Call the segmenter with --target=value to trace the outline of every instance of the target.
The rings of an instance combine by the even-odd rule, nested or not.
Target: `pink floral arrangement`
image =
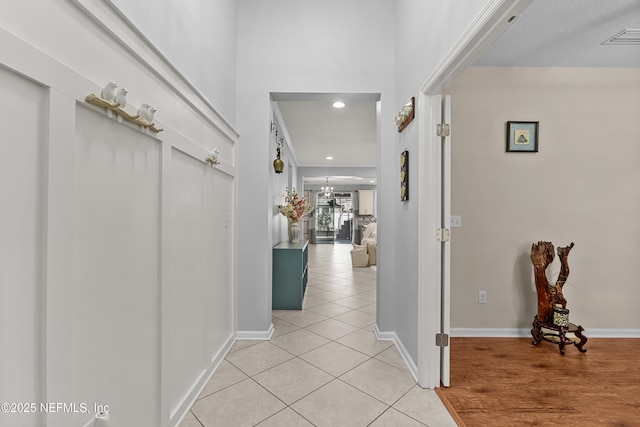
[[[306,197],[300,198],[294,188],[290,193],[287,189],[287,194],[284,196],[286,204],[279,207],[279,212],[291,222],[297,222],[301,220],[304,215],[306,215],[312,211],[312,209]]]

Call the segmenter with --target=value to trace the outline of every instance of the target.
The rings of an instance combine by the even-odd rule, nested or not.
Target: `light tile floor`
[[[351,245],[337,244],[309,245],[309,280],[302,311],[273,311],[274,334],[270,341],[237,341],[219,367],[182,423],[180,427],[299,426],[357,427],[362,426],[425,426],[438,427],[457,426],[433,390],[424,390],[417,385],[398,350],[390,342],[377,340],[373,332],[376,309],[376,272],[371,268],[352,268],[350,257]]]

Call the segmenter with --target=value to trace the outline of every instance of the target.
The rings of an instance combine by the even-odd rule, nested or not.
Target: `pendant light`
[[[326,179],[326,187],[321,187],[321,191],[323,192],[324,199],[325,198],[329,199],[333,197],[333,191],[334,191],[333,187],[329,187],[328,176]]]

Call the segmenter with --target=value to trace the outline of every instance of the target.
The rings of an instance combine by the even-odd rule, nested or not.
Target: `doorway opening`
[[[471,65],[474,59],[502,34],[515,18],[527,7],[531,0],[519,0],[509,3],[498,0],[491,0],[461,37],[460,41],[436,68],[420,89],[420,146],[424,147],[419,158],[420,181],[427,184],[420,187],[419,216],[424,219],[419,230],[419,251],[421,255],[418,292],[418,383],[425,388],[449,387],[449,365],[450,293],[450,243],[448,237],[435,239],[430,238],[435,230],[440,229],[447,237],[450,220],[450,144],[443,142],[449,135],[442,119],[443,105],[441,94],[465,68]],[[450,116],[450,109],[445,116]]]
[[[358,243],[363,226],[375,220],[371,207],[365,214],[358,211],[359,190],[376,190],[378,157],[380,93],[272,93],[273,122],[278,122],[285,144],[284,156],[289,158],[294,166],[289,179],[294,181],[287,188],[296,188],[298,193],[306,196],[313,210],[312,214],[302,222],[302,236],[311,244],[328,243]],[[274,180],[274,195],[282,194],[281,185],[287,179]],[[276,232],[274,236],[274,245],[285,236]],[[279,219],[274,221],[274,228],[278,227]]]
[[[370,340],[375,340],[372,326],[376,324],[377,301],[377,269],[368,264],[353,266],[351,253],[360,241],[364,224],[374,221],[378,161],[380,94],[310,93],[272,93],[273,121],[277,123],[284,141],[283,157],[295,167],[286,171],[292,180],[289,186],[287,177],[274,175],[272,183],[275,197],[283,193],[283,186],[295,187],[298,194],[306,197],[313,210],[302,222],[301,241],[307,243],[308,261],[305,289],[300,310],[272,310],[272,319],[275,330],[272,340],[287,347],[286,337],[309,336],[308,331],[332,342],[317,339],[318,349],[306,353],[321,352],[324,344],[348,355],[365,350],[357,347],[365,333]],[[273,237],[275,246],[286,241],[286,234],[276,231],[284,219],[276,213],[273,218],[274,230]],[[360,212],[360,192],[369,192],[371,196],[366,212]],[[340,108],[332,106],[338,99],[345,105]],[[385,348],[392,346],[386,342],[379,345]],[[274,279],[273,288],[279,286]]]
[[[328,194],[320,190],[315,196],[316,201],[314,218],[315,222],[316,243],[353,243],[354,212],[351,192],[338,192]]]

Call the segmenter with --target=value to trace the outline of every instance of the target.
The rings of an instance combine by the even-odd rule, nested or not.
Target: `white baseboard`
[[[178,427],[206,385],[237,340],[269,340],[272,336],[274,332],[274,325],[270,324],[268,331],[237,331],[235,335],[231,336],[224,346],[213,358],[210,366],[201,377],[192,390],[174,412],[171,417],[171,424]]]
[[[378,341],[392,341],[400,353],[408,368],[415,381],[418,382],[418,368],[401,341],[395,332],[381,332],[376,324],[374,327],[374,332],[376,337]]]
[[[236,331],[236,340],[267,340],[271,339],[275,329],[273,324],[270,324],[269,330],[265,331]]]
[[[394,332],[381,332],[376,324],[375,326],[374,324],[374,332],[376,337],[378,341],[394,341],[397,337],[396,333]]]
[[[219,352],[212,357],[211,363],[206,371],[201,376],[192,389],[174,411],[170,415],[170,425],[175,426],[179,426],[211,378],[237,339],[232,334]]]
[[[590,329],[585,329],[584,334],[589,338],[640,338],[640,329],[614,329],[588,328]]]
[[[531,337],[530,329],[506,328],[488,328],[484,329],[470,328],[451,328],[450,333],[451,337],[481,337],[518,338]]]
[[[531,338],[530,328],[488,328],[484,329],[472,328],[451,328],[450,332],[452,337],[482,337],[505,338]],[[584,335],[588,338],[640,338],[640,330],[636,329],[585,329]]]

